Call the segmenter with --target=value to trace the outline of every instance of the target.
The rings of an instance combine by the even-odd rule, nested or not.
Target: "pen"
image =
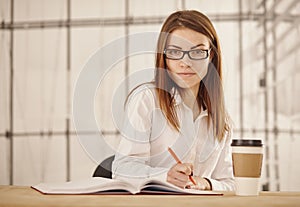
[[[168,149],[169,152],[176,161],[178,164],[182,164],[182,163],[175,153],[174,152],[169,146]],[[189,175],[189,178],[191,182],[195,185],[197,185],[197,184],[191,175]]]

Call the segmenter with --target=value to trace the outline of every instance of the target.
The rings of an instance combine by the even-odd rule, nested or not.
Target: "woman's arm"
[[[127,103],[124,120],[124,124],[121,130],[121,139],[112,167],[113,178],[123,177],[132,178],[145,178],[158,176],[162,179],[166,180],[166,174],[167,168],[151,167],[150,164],[151,151],[150,140],[152,124],[152,113],[155,108],[155,101],[153,91],[145,86],[142,86],[134,91],[130,96]]]
[[[234,191],[235,189],[235,184],[233,174],[232,160],[231,143],[231,132],[230,132],[226,134],[224,146],[221,153],[218,161],[214,171],[213,172],[211,178],[208,178],[212,186],[212,190],[223,191]]]

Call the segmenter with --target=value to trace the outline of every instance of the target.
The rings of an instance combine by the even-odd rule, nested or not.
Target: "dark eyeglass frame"
[[[164,49],[163,53],[164,53],[165,58],[173,60],[179,60],[183,59],[183,58],[185,55],[186,53],[190,59],[193,60],[200,60],[207,59],[209,56],[209,54],[212,48],[208,49],[196,49],[187,51],[175,49]],[[206,52],[206,57],[202,58],[195,58],[191,57],[190,52],[196,51],[199,50]],[[176,58],[168,57],[167,55],[167,51],[170,50],[183,52],[181,57],[180,58]]]

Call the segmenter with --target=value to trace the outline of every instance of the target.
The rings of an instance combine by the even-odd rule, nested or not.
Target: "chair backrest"
[[[109,157],[102,161],[97,167],[94,172],[93,177],[99,177],[112,178],[112,163],[114,159],[115,156],[113,155]]]

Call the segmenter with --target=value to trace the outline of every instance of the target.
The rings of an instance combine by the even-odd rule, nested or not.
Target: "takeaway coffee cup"
[[[257,139],[234,139],[231,144],[232,148],[232,152],[233,168],[236,185],[236,195],[246,196],[257,195],[259,192],[261,172],[263,156],[263,148],[262,141]]]

